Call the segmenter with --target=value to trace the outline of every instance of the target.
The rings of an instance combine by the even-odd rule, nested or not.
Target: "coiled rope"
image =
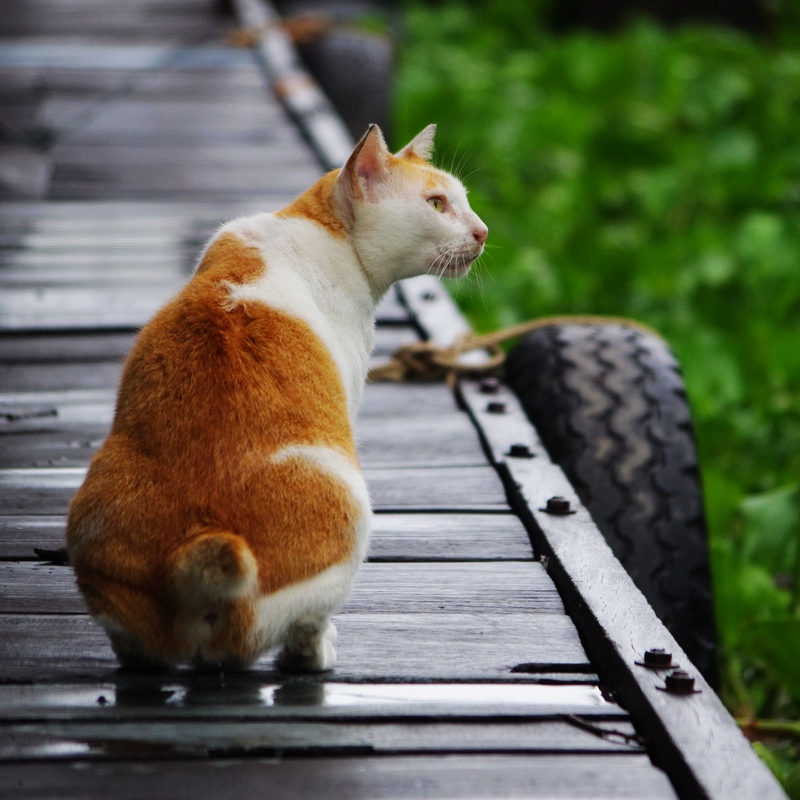
[[[463,375],[476,377],[499,374],[507,357],[500,344],[541,328],[573,324],[582,325],[619,325],[648,332],[661,338],[659,334],[641,323],[626,318],[602,316],[565,316],[546,317],[518,324],[485,334],[467,333],[459,337],[451,347],[441,347],[430,341],[413,342],[399,347],[386,362],[370,369],[367,380],[371,382],[392,381],[452,381],[455,377]],[[462,357],[467,353],[482,350],[486,352],[486,357],[478,362],[465,361]]]

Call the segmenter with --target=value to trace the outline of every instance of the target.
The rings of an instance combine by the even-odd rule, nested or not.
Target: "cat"
[[[91,614],[104,628],[123,667],[168,667],[186,663],[244,669],[273,646],[282,646],[277,664],[286,671],[325,671],[335,665],[335,630],[329,618],[344,602],[367,548],[372,514],[367,488],[358,465],[352,430],[372,350],[375,306],[394,281],[430,272],[453,277],[464,275],[483,250],[488,229],[470,207],[461,181],[430,164],[435,128],[431,124],[395,155],[389,152],[379,127],[371,125],[341,169],[330,172],[283,210],[237,219],[224,225],[208,243],[188,284],[143,328],[124,367],[111,434],[94,457],[70,508],[67,527],[68,546],[78,585]]]

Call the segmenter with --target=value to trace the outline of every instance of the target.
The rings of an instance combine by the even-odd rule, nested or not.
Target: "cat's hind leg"
[[[319,672],[332,669],[336,660],[336,651],[334,645],[337,633],[334,625],[325,617],[307,616],[296,621],[290,625],[285,639],[283,648],[277,659],[277,666],[284,672]]]

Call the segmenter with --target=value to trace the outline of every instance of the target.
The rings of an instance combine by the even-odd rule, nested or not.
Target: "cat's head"
[[[451,174],[436,168],[430,162],[436,125],[429,125],[395,155],[389,152],[380,129],[373,124],[360,141],[336,179],[332,197],[337,213],[344,222],[356,250],[375,287],[383,291],[394,281],[426,273],[447,277],[462,277],[483,251],[488,229],[470,207],[464,185]]]

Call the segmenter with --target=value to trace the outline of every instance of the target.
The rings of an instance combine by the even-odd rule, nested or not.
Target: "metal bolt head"
[[[694,685],[695,681],[694,677],[684,670],[676,670],[665,677],[665,690],[674,694],[691,694],[695,692]]]
[[[644,664],[649,667],[658,668],[666,668],[672,665],[672,654],[662,648],[653,648],[646,651],[644,655]]]
[[[481,380],[480,385],[480,392],[484,394],[495,394],[499,391],[500,383],[498,379],[494,377],[488,377]]]
[[[502,414],[506,412],[506,403],[501,401],[492,401],[487,404],[486,410],[488,413],[497,414]]]
[[[515,443],[510,446],[508,454],[510,457],[519,458],[532,458],[532,454],[528,445],[521,443]]]
[[[563,497],[555,496],[548,499],[544,510],[548,513],[553,514],[568,514],[572,513],[570,501]]]

